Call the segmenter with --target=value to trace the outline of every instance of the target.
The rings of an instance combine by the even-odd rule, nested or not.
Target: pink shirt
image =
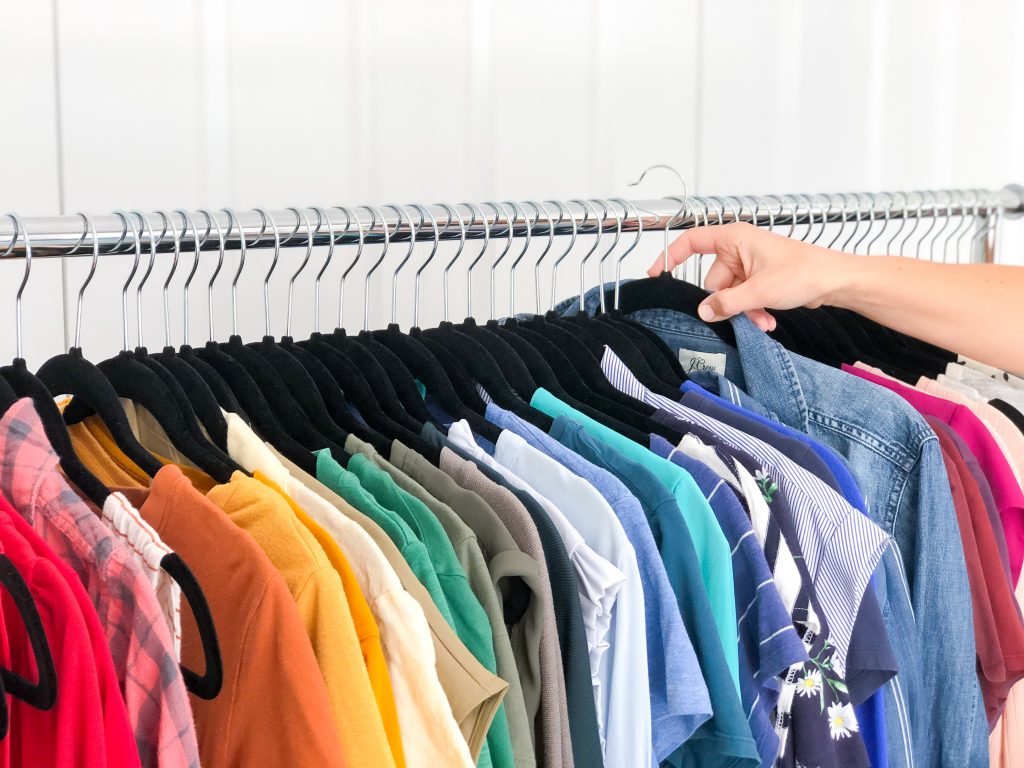
[[[1012,470],[1019,486],[1022,484],[1024,465],[1024,435],[1007,416],[985,402],[980,401],[931,379],[920,377],[916,388],[931,395],[968,407],[982,422],[989,430],[993,438],[999,446]]]
[[[939,419],[954,429],[971,449],[990,484],[1003,526],[1010,563],[1012,582],[1018,583],[1024,558],[1024,495],[1003,453],[986,427],[969,408],[928,394],[862,369],[843,364],[843,370],[899,394],[919,412]]]

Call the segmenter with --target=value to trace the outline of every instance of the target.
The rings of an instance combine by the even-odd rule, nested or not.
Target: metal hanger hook
[[[604,287],[605,283],[604,276],[604,264],[614,251],[618,245],[621,238],[623,222],[623,218],[628,214],[628,210],[624,202],[620,203],[622,206],[622,215],[617,215],[612,204],[617,201],[608,200],[601,200],[602,204],[606,206],[606,211],[611,211],[615,219],[615,235],[611,245],[601,256],[598,261],[599,304],[601,313],[606,312],[606,304]]]
[[[380,256],[367,272],[364,277],[363,326],[364,331],[368,330],[369,288],[371,277],[384,260],[389,249],[391,237],[397,233],[405,216],[404,211],[395,205],[385,205],[396,212],[398,216],[394,232],[390,232],[382,211],[374,208],[375,217],[380,219],[383,231],[384,244]]]
[[[174,211],[183,217],[183,233],[190,229],[192,233],[193,244],[195,257],[192,267],[183,285],[183,344],[187,345],[189,341],[190,320],[189,307],[189,290],[191,282],[198,268],[202,243],[199,239],[198,232],[193,219],[188,211],[181,209]]]
[[[31,272],[32,256],[31,240],[28,231],[19,217],[13,213],[6,214],[12,221],[14,228],[13,236],[10,244],[3,255],[5,256],[14,248],[20,235],[24,243],[25,270],[15,298],[16,323],[16,359],[24,359],[23,346],[22,301],[22,296]]]
[[[94,223],[89,215],[83,213],[77,214],[83,219],[85,231],[92,239],[92,258],[89,272],[78,292],[76,306],[76,319],[73,349],[81,349],[81,339],[82,313],[84,293],[94,276],[98,262],[100,252],[98,239]]]
[[[524,245],[522,250],[518,256],[514,259],[510,269],[509,278],[509,317],[514,316],[515,280],[515,270],[519,263],[529,250],[531,241],[533,227],[540,218],[540,211],[538,207],[530,203],[526,203],[533,206],[536,214],[532,222],[527,215],[525,209],[520,207],[518,203],[514,202],[510,202],[518,217],[521,213],[525,223]]]
[[[427,258],[417,269],[414,275],[413,325],[413,327],[419,328],[420,289],[421,283],[421,277],[427,266],[431,263],[439,248],[441,231],[435,217],[428,207],[415,203],[411,205],[420,212],[420,229],[424,224],[425,219],[429,219],[433,234],[433,242],[431,250]],[[449,224],[451,220],[451,214],[449,210]]]
[[[128,325],[128,289],[137,272],[141,257],[141,239],[139,231],[134,224],[129,221],[129,215],[122,210],[115,210],[114,214],[121,219],[126,229],[130,228],[132,233],[134,254],[133,266],[122,288],[121,295],[123,343],[122,347],[123,351],[128,351],[130,343]]]
[[[264,312],[265,326],[265,336],[270,338],[271,334],[270,300],[269,293],[269,283],[272,275],[276,268],[280,256],[281,240],[279,228],[273,217],[261,209],[254,209],[265,219],[272,231],[274,240],[272,263],[263,281]]]
[[[558,267],[572,251],[580,231],[580,223],[573,214],[567,203],[563,206],[557,200],[553,202],[558,208],[558,218],[560,222],[562,211],[568,214],[572,224],[572,237],[562,253],[551,266],[551,308],[555,307],[556,290],[558,282]],[[586,216],[587,212],[584,208],[584,224],[587,221]]]
[[[472,276],[473,270],[486,253],[489,246],[491,234],[490,230],[491,225],[481,207],[474,205],[476,204],[466,203],[475,216],[479,216],[481,220],[484,231],[484,235],[480,251],[467,268],[466,283],[467,293],[466,295],[467,317],[473,317],[472,308]],[[495,211],[495,222],[496,224],[500,215],[496,207],[492,206]]]
[[[155,266],[157,251],[159,244],[166,235],[169,225],[169,218],[162,212],[158,212],[163,222],[161,233],[157,236],[148,215],[137,210],[132,213],[140,222],[141,231],[148,233],[149,249],[149,258],[146,269],[136,289],[136,307],[137,343],[139,348],[145,348],[144,337],[143,308],[142,298],[143,290]]]
[[[162,293],[164,322],[164,347],[171,347],[170,332],[169,287],[177,268],[180,259],[181,235],[173,220],[173,216],[167,215],[166,219],[173,241],[173,257],[171,267],[163,285]]]
[[[505,246],[499,255],[492,262],[489,268],[489,302],[490,300],[489,313],[490,319],[496,319],[495,308],[495,275],[498,264],[502,261],[510,249],[513,241],[514,235],[515,217],[503,208],[508,226],[505,233],[506,237]],[[486,203],[497,211],[499,205],[504,206],[504,203]],[[512,214],[516,214],[515,209]]]
[[[237,293],[237,285],[245,265],[246,259],[247,244],[244,231],[238,218],[233,209],[224,207],[223,211],[228,215],[229,228],[225,237],[229,237],[233,227],[237,224],[239,231],[239,263],[231,284],[232,328],[232,336],[238,336]],[[266,214],[261,209],[253,209],[261,216],[261,229],[252,243],[253,247],[261,240],[267,229],[268,221]],[[211,280],[209,288],[212,292],[213,284]]]
[[[406,215],[409,228],[409,246],[405,255],[395,267],[391,276],[391,307],[390,320],[391,324],[397,324],[398,284],[398,275],[412,256],[414,252],[419,231],[425,223],[425,218],[421,209],[414,205],[410,205],[420,213],[419,225],[415,225],[411,216]],[[391,209],[398,210],[396,206],[390,205]],[[402,206],[403,212],[405,206]]]
[[[541,292],[540,265],[549,252],[554,242],[555,230],[555,222],[548,208],[546,203],[528,202],[538,213],[538,221],[540,217],[540,211],[543,211],[543,215],[547,222],[548,228],[548,237],[544,249],[535,261],[533,266],[535,297],[535,313],[539,315],[541,312]]]
[[[305,211],[290,206],[287,210],[294,212],[297,220],[296,232],[301,224],[307,234],[306,250],[302,262],[290,278],[288,283],[285,336],[291,337],[293,310],[294,284],[296,279],[306,267],[310,259],[314,247],[315,235],[323,224],[323,218],[319,210],[315,209],[318,219],[315,230],[310,228],[309,219]]]
[[[365,237],[366,233],[358,216],[355,208],[352,212],[352,216],[357,226],[357,232],[358,246],[353,260],[349,266],[343,271],[339,281],[338,326],[339,329],[344,328],[344,307],[345,285],[348,276],[361,258],[365,243]],[[371,213],[371,221],[369,229],[371,232],[377,221],[377,215],[376,211],[368,206],[362,206]]]
[[[585,211],[586,215],[581,223],[585,225],[592,213],[596,222],[593,232],[597,235],[590,248],[582,258],[580,265],[580,283],[579,308],[582,313],[585,308],[585,301],[584,297],[585,287],[584,269],[587,261],[599,246],[603,232],[603,216],[598,216],[596,208],[590,201],[579,199],[568,200],[569,204],[576,203]],[[605,208],[602,215],[607,216],[607,209]]]
[[[225,234],[220,224],[213,213],[206,209],[201,209],[200,212],[205,216],[212,227],[216,230],[218,241],[218,262],[211,276],[207,286],[208,336],[210,342],[215,340],[213,297],[213,285],[222,268],[225,256]]]
[[[638,179],[628,185],[630,187],[639,185],[650,171],[658,169],[666,170],[673,174],[678,180],[682,188],[682,201],[680,207],[674,215],[668,219],[665,226],[664,233],[664,249],[663,253],[664,263],[664,272],[670,273],[668,252],[669,246],[669,231],[673,222],[683,214],[687,207],[688,191],[686,183],[683,177],[676,169],[669,165],[665,164],[654,164],[645,169],[641,174]]]
[[[321,223],[325,223],[328,230],[329,242],[327,255],[321,268],[315,277],[314,286],[314,329],[315,333],[320,333],[320,282],[332,260],[336,244],[335,231],[329,213],[318,207],[314,207]],[[346,214],[346,223],[342,236],[349,232],[352,222],[352,214],[348,209],[341,206],[334,207]],[[314,237],[318,234],[321,224],[318,224]]]
[[[884,193],[888,201],[882,212],[883,225],[875,236],[867,243],[865,251],[867,255],[871,254],[873,246],[882,236],[888,227],[891,216],[891,212],[892,208],[895,203],[895,199],[893,195],[888,193]]]
[[[467,228],[465,220],[458,210],[458,206],[450,206],[446,204],[441,204],[449,214],[445,227],[445,232],[454,217],[458,222],[460,230],[459,244],[454,255],[446,264],[442,273],[443,303],[443,317],[445,321],[449,321],[449,283],[448,279],[450,270],[460,257],[465,247],[467,240]]]
[[[615,260],[615,284],[613,308],[617,310],[619,296],[621,273],[621,266],[627,256],[639,245],[644,229],[643,217],[635,204],[622,198],[612,198],[610,202],[616,202],[624,206],[624,211],[627,207],[632,209],[633,215],[637,222],[636,236],[626,250]],[[602,303],[600,311],[605,312],[603,283],[604,275],[603,258],[599,265],[599,274],[602,281],[601,294]],[[604,258],[610,256],[609,252]],[[658,218],[655,216],[655,224]]]

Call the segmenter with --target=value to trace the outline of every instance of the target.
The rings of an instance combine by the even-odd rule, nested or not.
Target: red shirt
[[[1002,711],[1012,685],[1024,677],[1024,620],[1003,570],[996,536],[985,508],[982,493],[959,451],[956,443],[932,417],[925,417],[938,436],[946,465],[963,544],[971,593],[979,680],[990,728],[994,725]]]
[[[76,576],[38,551],[18,529],[19,516],[0,496],[0,549],[10,558],[25,581],[37,607],[55,665],[57,680],[56,705],[46,712],[8,695],[12,728],[5,742],[4,756],[10,765],[31,767],[58,766],[104,767],[115,765],[135,768],[140,765],[106,645],[92,606],[83,594],[77,599],[74,586],[81,588]],[[37,674],[31,646],[15,604],[7,591],[2,589],[2,606],[7,644],[3,665],[32,680]]]

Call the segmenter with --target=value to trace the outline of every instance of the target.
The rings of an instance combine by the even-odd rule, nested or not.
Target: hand
[[[694,254],[715,254],[716,258],[705,279],[705,287],[714,293],[698,307],[698,314],[705,322],[720,321],[743,312],[764,331],[774,330],[777,322],[765,309],[790,309],[803,306],[816,307],[826,303],[829,293],[837,289],[844,272],[846,254],[784,237],[745,223],[692,228],[669,245],[669,268],[683,263]],[[664,254],[647,272],[652,278],[664,270]]]

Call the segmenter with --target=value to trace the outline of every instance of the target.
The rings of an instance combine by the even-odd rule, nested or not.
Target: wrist
[[[865,283],[869,280],[871,261],[870,257],[841,253],[828,255],[825,268],[820,271],[822,283],[819,287],[823,305],[853,309],[858,296],[865,296]]]

